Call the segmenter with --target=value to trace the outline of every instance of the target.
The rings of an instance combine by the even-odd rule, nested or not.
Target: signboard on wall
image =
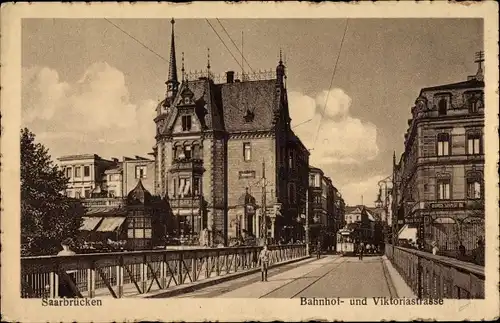
[[[449,202],[444,202],[430,203],[430,208],[433,209],[449,209],[464,208],[466,204],[462,201],[451,201]]]
[[[239,177],[240,179],[255,178],[256,174],[255,171],[239,171]]]

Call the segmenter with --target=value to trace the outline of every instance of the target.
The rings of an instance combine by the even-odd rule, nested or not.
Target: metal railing
[[[485,295],[484,286],[485,280],[484,267],[444,256],[433,255],[431,253],[385,244],[385,254],[402,277],[406,283],[419,298],[450,299],[484,299]]]
[[[232,247],[226,248],[175,250],[156,250],[112,253],[80,254],[69,256],[53,256],[21,257],[21,298],[55,298],[60,296],[60,286],[64,285],[71,290],[72,296],[81,297],[96,297],[111,296],[115,298],[127,297],[167,289],[172,287],[195,282],[240,271],[250,270],[258,266],[258,257],[261,247]],[[279,246],[270,246],[270,265],[307,256],[305,245],[281,245]]]

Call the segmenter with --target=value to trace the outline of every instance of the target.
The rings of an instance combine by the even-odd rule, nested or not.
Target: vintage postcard
[[[490,320],[499,317],[498,104],[498,5],[491,0],[480,3],[413,2],[393,3],[169,3],[2,4],[1,53],[1,209],[2,247],[1,298],[3,319],[22,322],[245,321]]]

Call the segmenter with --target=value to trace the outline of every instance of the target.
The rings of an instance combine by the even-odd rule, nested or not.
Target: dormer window
[[[189,115],[186,115],[182,116],[182,131],[190,131],[191,129],[192,123],[191,116]]]
[[[441,98],[438,103],[438,114],[441,115],[446,115],[447,113],[447,100],[445,98]]]
[[[252,122],[254,119],[254,113],[247,109],[246,113],[244,117],[245,122]]]
[[[191,104],[191,101],[189,97],[185,97],[184,100],[184,104],[188,105]]]

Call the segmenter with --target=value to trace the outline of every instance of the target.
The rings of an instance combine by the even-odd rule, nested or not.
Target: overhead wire
[[[128,36],[135,41],[141,45],[149,51],[154,54],[161,59],[166,62],[168,62],[168,60],[159,54],[149,47],[133,36],[108,19],[106,18],[103,19],[105,20],[113,26]]]
[[[213,26],[209,21],[208,19],[205,19],[206,21],[212,29],[216,35],[217,35],[219,39],[226,48],[235,61],[238,65],[239,67],[243,69],[243,67],[233,54],[231,50],[228,47],[224,41],[218,33]]]
[[[246,59],[243,54],[233,40],[221,22],[217,17],[216,19],[224,31],[227,36],[231,41],[234,46],[238,51],[240,55],[242,55],[244,61],[248,66],[253,73],[254,73],[254,71],[253,69]]]
[[[342,49],[347,29],[348,25],[348,19],[346,19],[346,23],[343,35],[341,41],[339,50],[334,67],[330,84],[325,101],[325,106],[324,104],[323,112],[320,116],[320,120],[318,126],[318,127],[315,138],[313,147],[315,147],[317,141],[323,118],[324,114],[325,114],[328,101],[331,90],[336,72],[338,63]]]

